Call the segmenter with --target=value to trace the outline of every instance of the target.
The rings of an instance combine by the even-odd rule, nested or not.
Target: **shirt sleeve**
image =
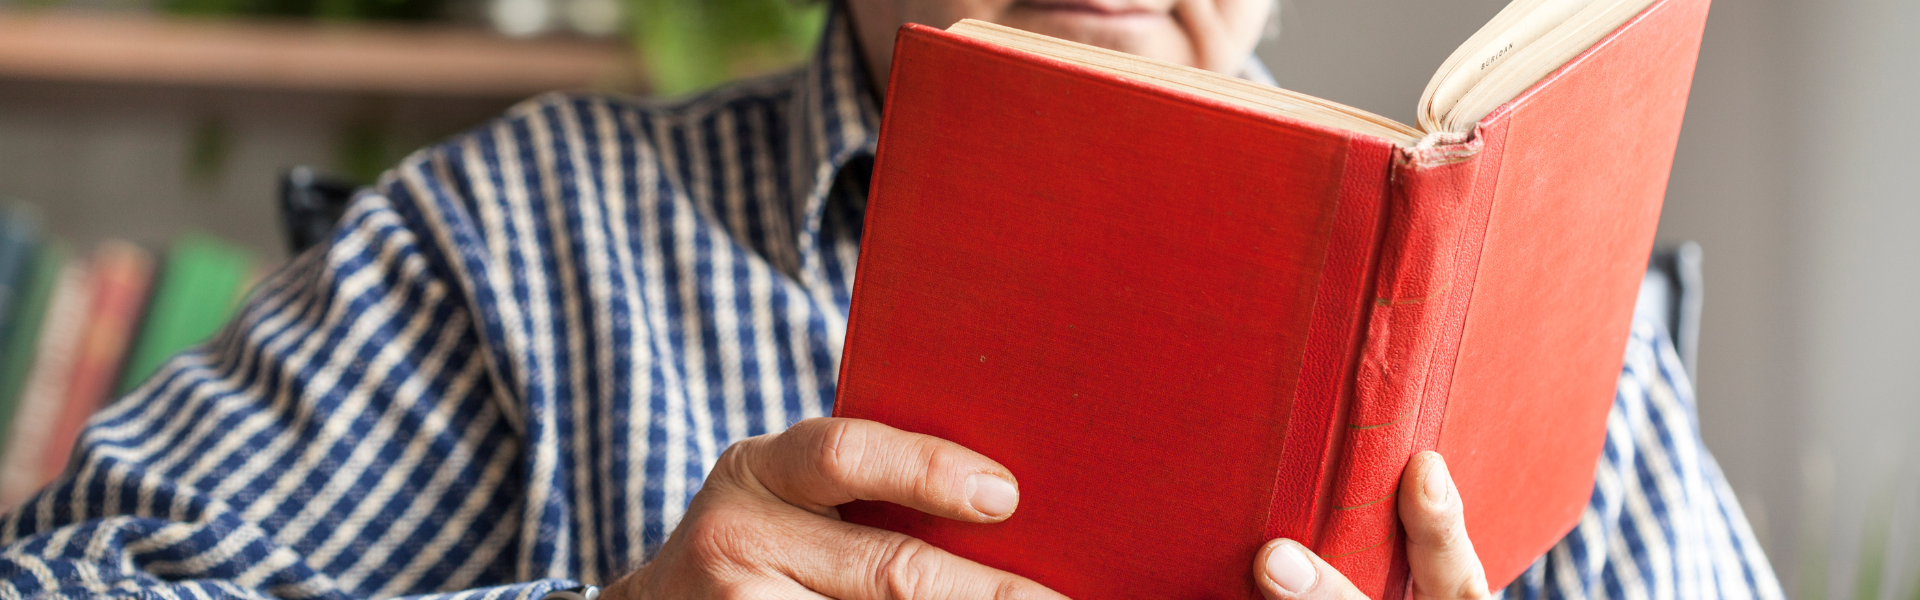
[[[515,560],[523,496],[516,479],[522,446],[504,417],[466,299],[386,195],[367,193],[358,198],[329,243],[300,256],[257,288],[234,322],[207,345],[174,358],[156,376],[91,419],[63,476],[0,519],[0,597],[287,598],[453,597],[532,598],[577,584],[562,578],[498,585],[527,578]]]
[[[1678,598],[1779,599],[1785,596],[1730,487],[1700,438],[1694,392],[1669,337],[1647,318],[1637,318],[1632,330],[1589,503],[1575,529],[1503,592],[1507,598]]]

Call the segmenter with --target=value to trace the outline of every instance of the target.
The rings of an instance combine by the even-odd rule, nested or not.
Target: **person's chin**
[[[1186,65],[1193,60],[1186,34],[1170,13],[1158,10],[1104,8],[1101,3],[1072,0],[1042,0],[1031,2],[1020,2],[1011,7],[999,21],[1004,25],[1058,38]]]

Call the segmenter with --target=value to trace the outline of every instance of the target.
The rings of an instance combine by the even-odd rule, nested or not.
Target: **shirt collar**
[[[831,3],[826,27],[814,55],[801,72],[794,108],[803,118],[793,120],[793,139],[799,143],[796,165],[804,169],[799,175],[804,201],[796,204],[802,258],[818,251],[823,212],[836,182],[851,162],[872,159],[878,142],[881,111],[875,100],[878,96],[855,38],[850,16],[842,2]],[[1272,75],[1257,57],[1250,57],[1241,77],[1261,84],[1277,85]],[[850,173],[866,173],[867,169],[855,169]],[[857,182],[863,191],[867,182]]]
[[[1241,74],[1240,78],[1267,86],[1278,87],[1278,82],[1261,59],[1256,56],[1250,56]]]
[[[798,221],[803,227],[800,238],[802,258],[817,250],[823,212],[836,180],[850,162],[872,156],[877,145],[880,113],[864,61],[855,42],[850,17],[838,1],[829,10],[826,27],[813,57],[800,72],[801,79],[794,98],[794,113],[802,118],[793,119],[796,163],[801,202],[796,205]]]

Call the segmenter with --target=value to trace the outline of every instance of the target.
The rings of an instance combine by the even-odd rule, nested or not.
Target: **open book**
[[[1651,4],[1653,0],[1515,0],[1457,49],[1438,70],[1424,90],[1418,109],[1417,128],[1359,109],[1296,92],[1258,84],[1213,72],[1062,40],[977,20],[964,20],[946,29],[952,33],[1051,57],[1100,70],[1255,109],[1274,111],[1310,122],[1381,137],[1406,146],[1416,145],[1426,134],[1445,132],[1466,133],[1482,118],[1566,63]]]
[[[1394,499],[1400,474],[1412,454],[1433,448],[1446,456],[1466,509],[1466,524],[1494,587],[1509,583],[1576,525],[1590,495],[1637,293],[1651,248],[1707,10],[1708,0],[1519,0],[1462,47],[1431,82],[1418,129],[1322,100],[1217,75],[968,21],[946,31],[909,24],[897,39],[834,411],[952,440],[1002,462],[1019,480],[1022,505],[1006,523],[959,524],[888,504],[854,503],[840,508],[846,520],[900,531],[1078,598],[1260,598],[1248,574],[1256,549],[1275,536],[1301,540],[1376,599],[1405,595],[1408,571]]]

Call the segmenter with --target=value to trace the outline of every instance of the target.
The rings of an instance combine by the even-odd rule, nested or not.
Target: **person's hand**
[[[1411,598],[1415,600],[1482,599],[1490,596],[1484,572],[1465,530],[1461,501],[1441,457],[1432,451],[1415,456],[1403,473],[1397,501],[1405,532],[1412,581]],[[1349,580],[1305,547],[1291,540],[1279,539],[1266,544],[1255,557],[1254,578],[1267,600],[1292,600],[1325,599],[1360,600],[1366,598]]]
[[[602,597],[611,600],[731,598],[872,600],[1011,599],[1049,600],[1066,598],[1030,580],[965,560],[909,536],[839,521],[836,506],[856,500],[888,501],[938,516],[974,523],[1000,523],[1013,513],[1018,503],[1017,481],[1001,464],[951,442],[866,421],[850,419],[809,419],[783,432],[740,441],[724,452],[676,529],[651,563],[605,588]]]
[[[1232,76],[1238,76],[1243,73],[1272,11],[1279,10],[1279,4],[1270,0],[1174,0],[1173,12],[1192,45],[1193,55],[1192,66]]]

